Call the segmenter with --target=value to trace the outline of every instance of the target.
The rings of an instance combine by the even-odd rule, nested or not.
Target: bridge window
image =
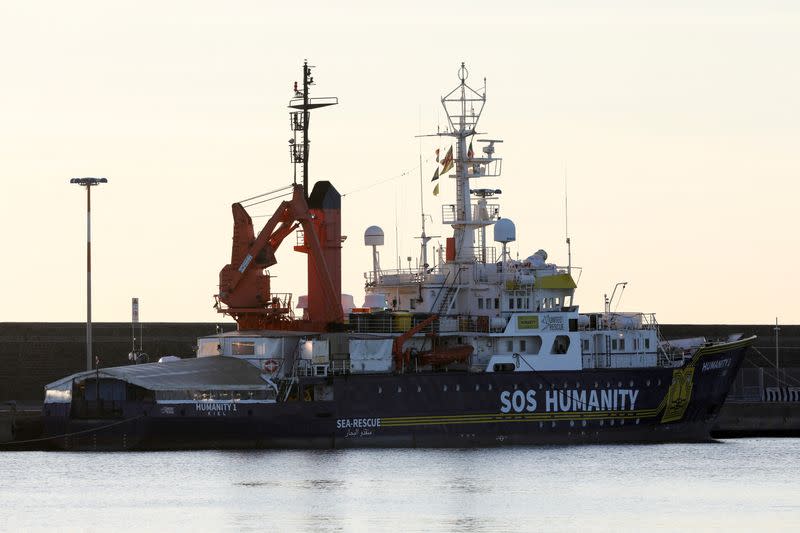
[[[650,339],[645,337],[644,342],[645,349],[649,349],[650,347]]]
[[[553,343],[551,353],[556,354],[566,354],[569,348],[570,340],[569,336],[565,335],[557,335]]]
[[[252,341],[236,341],[231,343],[232,355],[255,355],[255,343]]]
[[[619,341],[619,349],[622,351],[626,350],[625,349],[625,339],[623,338],[622,337]]]
[[[478,309],[483,309],[484,307],[484,302],[482,298],[478,298],[477,303],[478,301]]]
[[[509,309],[514,309],[514,300],[513,298],[509,298],[508,305],[509,303]]]

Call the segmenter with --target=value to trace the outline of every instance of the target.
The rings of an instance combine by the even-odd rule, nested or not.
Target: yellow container
[[[407,331],[411,328],[412,316],[410,312],[393,312],[392,317],[393,325],[392,330],[396,332],[403,332]]]

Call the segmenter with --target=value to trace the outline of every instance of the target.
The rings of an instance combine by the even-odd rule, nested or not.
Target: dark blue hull
[[[349,374],[301,380],[300,390],[328,387],[334,399],[321,400],[300,396],[297,400],[275,403],[127,402],[117,418],[78,419],[71,416],[71,404],[47,404],[44,415],[45,432],[56,448],[76,450],[260,448],[443,447],[462,447],[542,444],[705,441],[752,339],[701,349],[680,368],[642,368],[547,372],[475,373],[447,372],[382,375]]]

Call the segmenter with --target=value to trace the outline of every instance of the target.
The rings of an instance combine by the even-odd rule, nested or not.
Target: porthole
[[[601,427],[604,426],[604,420],[600,420],[599,423],[599,424]]]
[[[556,426],[556,421],[552,421],[551,423],[551,427],[555,428]]]
[[[648,379],[646,382],[646,386],[649,387],[651,386],[651,381]]]
[[[618,387],[621,388],[622,386],[622,382],[620,381],[618,381]]]
[[[599,388],[599,384],[596,380],[594,383],[594,388]]]
[[[614,419],[610,420],[610,425],[613,426],[614,426],[615,421],[613,420]]]
[[[382,388],[380,385],[378,388],[378,394],[382,394]]]
[[[539,428],[542,428],[543,426],[543,422],[540,421],[539,424]]]
[[[587,421],[585,420],[582,421],[582,426],[585,427],[586,427],[587,423]]]
[[[417,388],[417,392],[420,393],[421,391],[421,386],[418,386]]]
[[[633,387],[634,386],[634,382],[635,381],[631,380],[629,382],[629,387]]]
[[[460,391],[460,384],[457,384],[456,387],[456,391]]]
[[[574,427],[574,421],[572,420],[570,420],[570,427]]]
[[[399,393],[403,392],[402,391],[402,387],[400,386],[398,386],[397,391]]]
[[[447,390],[447,385],[443,385],[443,392],[446,392]]]
[[[640,422],[640,419],[638,418],[635,419],[635,423],[637,426]]]
[[[611,386],[611,384],[608,380],[606,383],[606,388],[610,388]]]
[[[625,421],[626,420],[622,419],[620,421],[620,425],[624,425]]]
[[[480,386],[476,384],[475,387],[475,391],[479,391],[480,390]]]
[[[492,386],[490,383],[488,386],[488,390],[490,391],[492,390]]]

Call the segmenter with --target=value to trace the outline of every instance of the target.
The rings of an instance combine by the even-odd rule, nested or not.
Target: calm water
[[[540,447],[479,450],[410,450],[194,452],[154,453],[0,453],[0,527],[4,530],[219,530],[398,531],[651,530],[705,529],[709,530],[800,529],[800,439],[742,439],[695,445]]]

